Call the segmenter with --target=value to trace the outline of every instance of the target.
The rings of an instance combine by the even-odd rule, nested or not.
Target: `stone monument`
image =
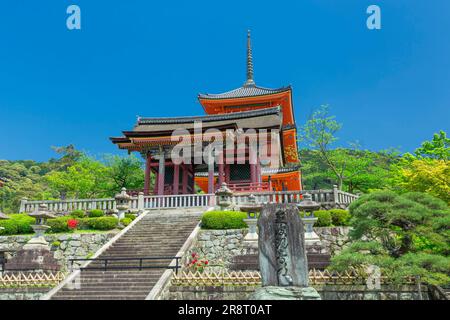
[[[5,270],[12,271],[16,270],[27,271],[36,271],[51,270],[56,271],[60,269],[60,266],[50,250],[48,243],[45,239],[44,234],[46,230],[51,228],[45,224],[47,219],[50,219],[55,217],[51,212],[47,211],[47,207],[45,204],[41,204],[34,212],[28,215],[36,219],[36,223],[32,227],[35,233],[35,234],[16,255],[7,261],[5,265]]]
[[[299,217],[298,210],[295,204],[267,204],[263,206],[261,214],[258,221],[259,235],[259,263],[262,282],[262,287],[252,294],[250,299],[255,300],[317,300],[321,299],[317,291],[309,285],[308,269],[304,237],[303,223]]]

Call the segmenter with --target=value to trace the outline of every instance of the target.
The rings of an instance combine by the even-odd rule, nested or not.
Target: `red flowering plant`
[[[198,253],[193,252],[186,266],[189,270],[194,272],[196,271],[203,272],[205,268],[209,263],[208,259],[201,259]]]
[[[78,226],[78,220],[74,219],[70,219],[67,221],[67,225],[70,230],[76,230]]]

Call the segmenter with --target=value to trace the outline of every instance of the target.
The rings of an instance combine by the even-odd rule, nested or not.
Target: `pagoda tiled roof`
[[[281,107],[271,107],[273,108],[268,108],[256,110],[238,112],[222,114],[218,114],[197,116],[173,117],[146,118],[142,117],[138,118],[137,126],[143,125],[164,124],[176,124],[191,123],[195,121],[209,122],[216,121],[236,120],[241,119],[257,117],[265,116],[270,115],[278,115],[281,111]]]
[[[224,93],[216,94],[198,94],[199,99],[226,99],[239,98],[261,96],[274,94],[291,90],[290,86],[274,89],[262,87],[254,85],[245,85],[238,88]]]

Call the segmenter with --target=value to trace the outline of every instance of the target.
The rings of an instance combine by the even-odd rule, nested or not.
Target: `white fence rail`
[[[304,194],[308,193],[312,195],[313,200],[321,204],[326,208],[339,206],[346,207],[359,197],[357,195],[341,191],[334,187],[333,189],[327,190],[278,191],[254,193],[257,203],[296,203],[301,202]],[[137,196],[131,197],[130,204],[130,210],[137,210],[171,208],[209,207],[216,205],[216,198],[215,194],[198,194],[176,195],[152,196],[145,196],[141,193]],[[84,199],[62,200],[29,201],[25,199],[21,200],[20,212],[32,212],[37,209],[40,204],[46,204],[49,210],[55,212],[68,212],[79,209],[84,210],[98,209],[107,210],[116,210],[116,202],[114,198],[106,198],[104,199]],[[232,196],[234,204],[238,206],[247,202],[250,194],[239,193]]]

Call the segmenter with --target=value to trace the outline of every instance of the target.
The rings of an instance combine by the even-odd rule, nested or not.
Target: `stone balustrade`
[[[323,190],[278,191],[267,191],[254,193],[255,197],[257,203],[298,203],[302,201],[304,194],[308,193],[312,195],[312,200],[321,204],[324,209],[328,209],[337,207],[346,208],[359,197],[350,193],[339,190],[334,185],[333,189]],[[216,203],[216,194],[194,194],[172,195],[162,195],[164,196],[150,195],[144,196],[143,192],[130,197],[130,209],[135,211],[168,208],[213,207]],[[33,212],[39,205],[44,203],[48,206],[48,210],[54,212],[69,212],[75,210],[84,210],[101,209],[107,211],[112,211],[116,210],[116,202],[114,198],[104,198],[102,199],[81,199],[59,200],[44,200],[30,201],[24,198],[20,204],[20,212]],[[234,205],[238,206],[248,202],[251,193],[237,193],[232,196],[232,201]]]

